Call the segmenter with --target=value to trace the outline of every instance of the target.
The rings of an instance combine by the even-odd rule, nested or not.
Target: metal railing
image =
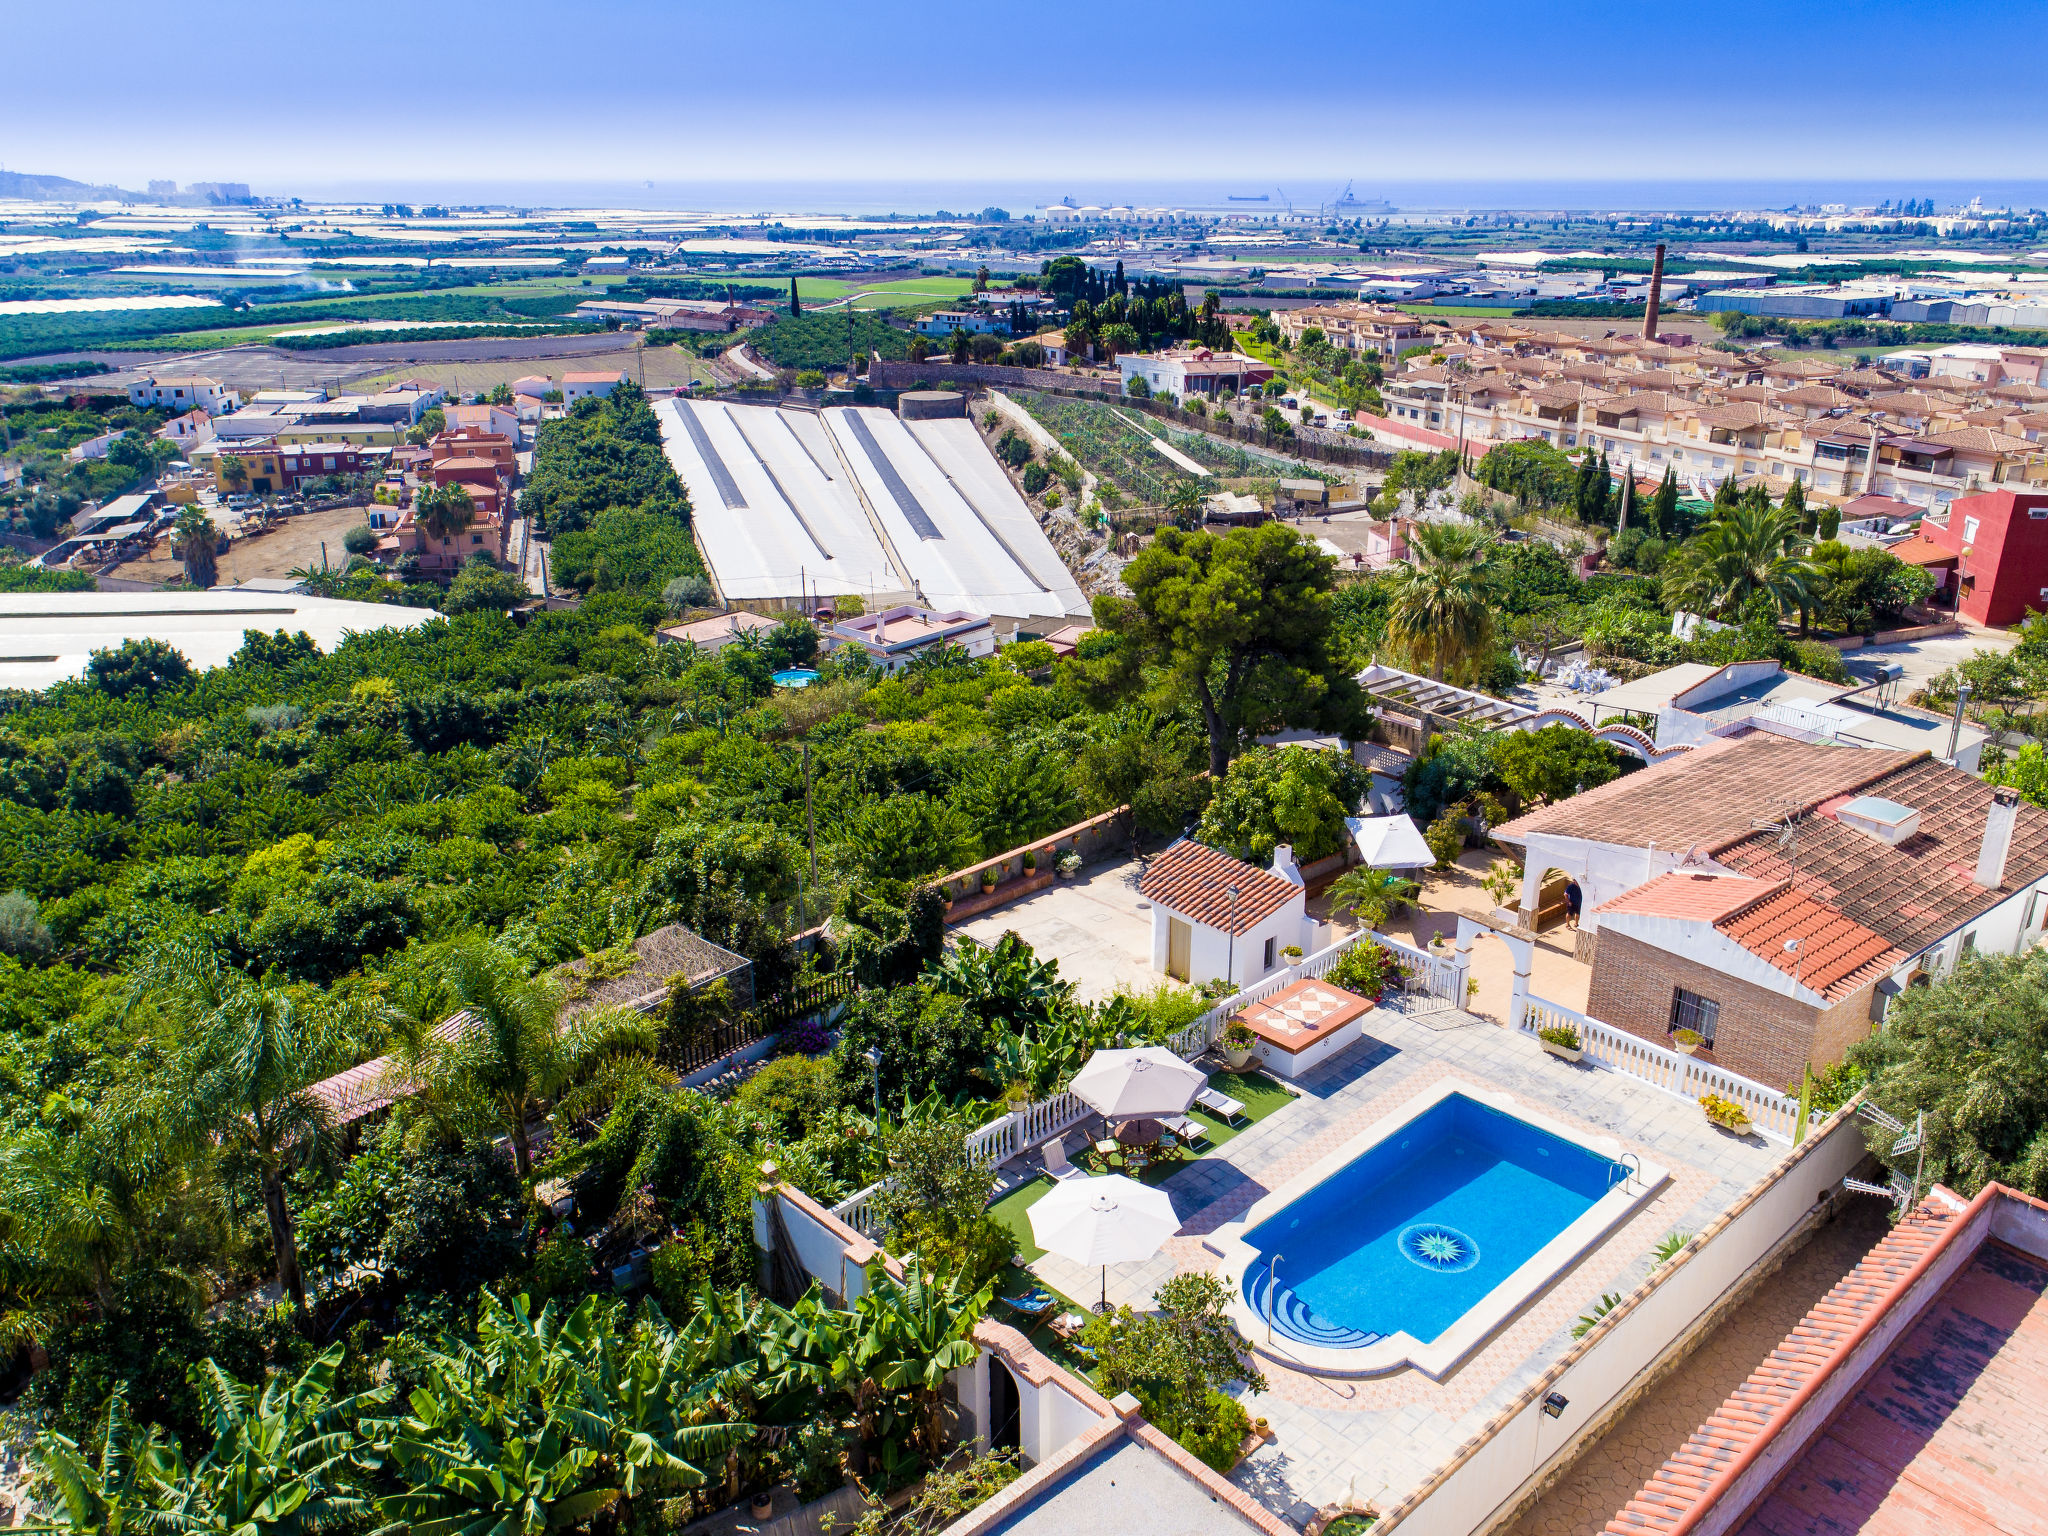
[[[1559,1004],[1531,996],[1524,1011],[1521,1030],[1532,1035],[1545,1028],[1569,1026],[1577,1030],[1584,1058],[1600,1067],[1627,1075],[1676,1096],[1695,1100],[1712,1092],[1740,1104],[1762,1135],[1790,1144],[1798,1124],[1798,1100],[1790,1096],[1716,1065],[1654,1043]]]

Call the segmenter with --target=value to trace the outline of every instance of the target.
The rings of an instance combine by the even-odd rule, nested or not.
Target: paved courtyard
[[[1142,871],[1136,859],[1093,865],[1072,881],[1058,881],[1034,894],[953,927],[951,932],[991,946],[1007,932],[1017,932],[1037,955],[1057,957],[1061,978],[1076,983],[1081,1001],[1103,1001],[1120,989],[1146,993],[1170,980],[1152,968],[1151,904],[1136,890]]]
[[[1109,1270],[1108,1299],[1143,1307],[1160,1284],[1176,1272],[1213,1269],[1220,1261],[1202,1240],[1408,1098],[1445,1078],[1512,1095],[1531,1108],[1588,1132],[1611,1136],[1672,1175],[1664,1188],[1440,1383],[1410,1369],[1371,1379],[1320,1378],[1262,1357],[1270,1390],[1245,1400],[1250,1411],[1271,1421],[1276,1436],[1238,1468],[1233,1478],[1277,1513],[1298,1523],[1347,1491],[1385,1506],[1416,1485],[1569,1346],[1571,1324],[1603,1291],[1627,1291],[1648,1271],[1652,1246],[1674,1229],[1696,1233],[1768,1170],[1784,1151],[1760,1138],[1732,1139],[1706,1127],[1695,1105],[1618,1074],[1563,1063],[1542,1053],[1535,1041],[1428,999],[1416,999],[1411,1013],[1382,1007],[1364,1017],[1357,1043],[1294,1086],[1300,1098],[1163,1182],[1184,1224],[1155,1259]],[[1032,1265],[1044,1281],[1069,1296],[1093,1297],[1101,1274],[1047,1255]]]

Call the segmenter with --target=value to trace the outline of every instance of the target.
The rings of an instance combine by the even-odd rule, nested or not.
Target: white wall
[[[1152,965],[1162,975],[1166,973],[1169,950],[1169,919],[1179,917],[1192,928],[1189,983],[1198,985],[1214,978],[1225,978],[1239,991],[1285,968],[1290,960],[1281,952],[1292,944],[1300,947],[1305,955],[1316,952],[1321,926],[1306,917],[1304,899],[1299,894],[1234,941],[1222,930],[1188,919],[1157,902],[1153,903]],[[1273,939],[1273,965],[1264,964],[1265,945],[1268,938]]]
[[[1521,905],[1534,910],[1542,876],[1550,868],[1562,869],[1577,879],[1583,892],[1581,927],[1588,932],[1599,931],[1594,908],[1678,866],[1687,850],[1683,847],[1645,849],[1532,832],[1525,841],[1527,850]]]
[[[1399,1529],[1406,1536],[1472,1536],[1506,1510],[1642,1375],[1762,1259],[1804,1223],[1815,1207],[1866,1154],[1856,1116],[1837,1115],[1761,1180],[1694,1248],[1653,1272],[1604,1323],[1502,1413],[1489,1434],[1447,1470],[1390,1509],[1375,1533]],[[1553,1390],[1567,1400],[1557,1419],[1542,1413],[1542,1397]]]

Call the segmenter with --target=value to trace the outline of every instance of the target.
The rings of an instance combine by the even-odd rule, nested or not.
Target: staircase
[[[1270,1266],[1259,1268],[1247,1281],[1247,1297],[1254,1315],[1263,1322],[1267,1319],[1270,1293],[1270,1321],[1273,1332],[1300,1344],[1335,1349],[1361,1348],[1376,1342],[1384,1336],[1336,1324],[1320,1318],[1284,1282],[1276,1288]]]

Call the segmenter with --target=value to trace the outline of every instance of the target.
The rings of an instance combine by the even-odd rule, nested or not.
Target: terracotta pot
[[[750,1515],[756,1522],[770,1518],[773,1507],[772,1493],[762,1493],[754,1496],[750,1506]]]

